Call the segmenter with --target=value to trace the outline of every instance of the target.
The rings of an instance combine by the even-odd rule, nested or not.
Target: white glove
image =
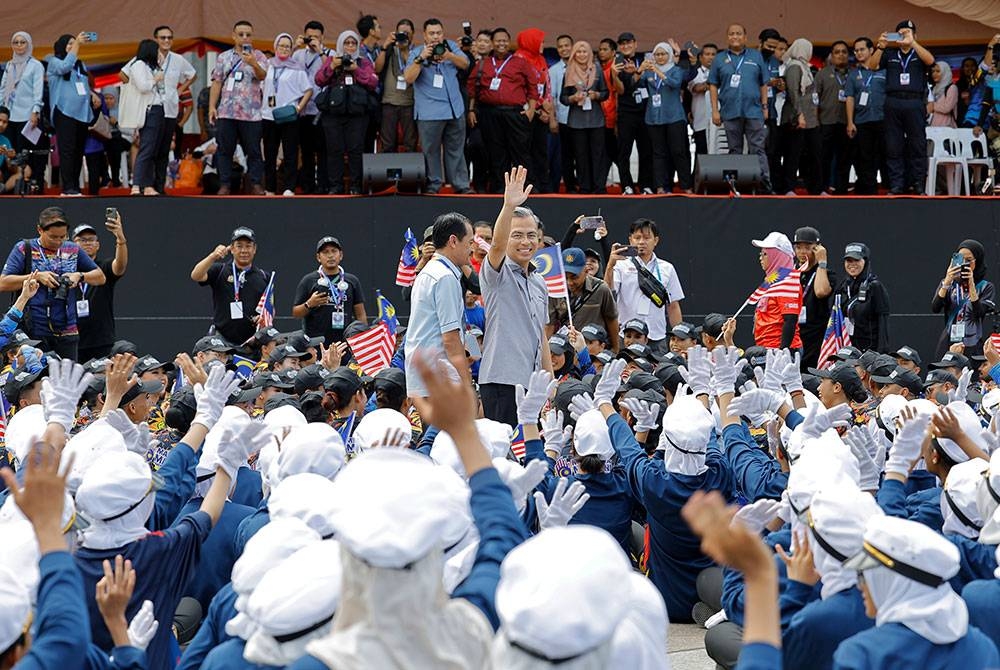
[[[755,367],[753,371],[755,376],[757,386],[762,389],[774,391],[781,391],[782,389],[780,373],[783,367],[786,350],[772,349],[767,349],[765,356],[765,368]]]
[[[514,503],[519,510],[523,510],[528,494],[538,486],[544,478],[548,468],[548,461],[535,459],[529,462],[523,467],[514,468],[515,473],[511,474],[506,483],[511,492]]]
[[[552,410],[542,418],[544,445],[545,452],[553,452],[560,456],[568,443],[573,431],[571,426],[564,427],[564,415],[562,411]]]
[[[831,428],[844,427],[849,425],[852,414],[851,406],[844,404],[840,404],[828,410],[822,408],[820,403],[809,405],[803,418],[802,427],[803,436],[809,438],[817,438]]]
[[[75,420],[77,407],[80,399],[94,377],[81,366],[68,358],[57,361],[51,361],[48,366],[48,377],[42,380],[41,397],[44,415],[47,423],[56,423],[62,425],[68,434],[71,430]]]
[[[153,603],[148,600],[144,600],[140,609],[133,618],[129,624],[127,631],[128,638],[131,646],[139,649],[145,651],[158,629],[158,622],[154,617],[154,610]]]
[[[597,405],[591,395],[585,393],[573,397],[570,402],[569,406],[571,417],[576,421],[580,416],[587,411],[597,409]]]
[[[742,359],[736,347],[728,347],[718,346],[712,352],[713,391],[717,397],[727,393],[734,393],[736,382],[742,369],[746,365],[746,361]]]
[[[271,441],[273,434],[262,422],[252,422],[239,427],[230,425],[223,430],[218,447],[218,461],[217,466],[224,470],[231,480],[235,481],[239,468],[247,464],[249,456],[258,452]]]
[[[144,422],[137,425],[133,423],[122,409],[116,409],[105,417],[107,424],[119,432],[122,436],[128,451],[145,456],[149,447],[149,426]]]
[[[794,515],[791,505],[789,495],[786,488],[782,493],[780,504],[777,512],[777,516],[782,519],[783,522],[790,523]]]
[[[629,398],[621,400],[620,405],[628,409],[636,421],[634,428],[634,432],[646,432],[654,430],[659,426],[658,422],[660,405],[656,403],[652,403],[636,398]]]
[[[786,355],[781,365],[779,373],[784,388],[789,394],[796,391],[804,391],[801,375],[801,355],[798,351],[793,355],[788,355],[786,350]]]
[[[703,346],[697,345],[688,349],[688,360],[687,371],[685,379],[695,396],[711,393],[711,364],[710,353]]]
[[[894,473],[907,477],[913,464],[920,456],[921,446],[931,420],[931,415],[922,413],[909,420],[905,421],[894,439],[885,467],[886,473]]]
[[[858,427],[848,430],[842,439],[849,446],[859,465],[860,477],[859,485],[862,491],[873,491],[878,489],[883,465],[885,461],[886,451],[884,444],[878,446],[867,427]]]
[[[734,517],[734,521],[738,520],[744,524],[750,531],[758,534],[773,521],[778,517],[782,502],[765,498],[744,506],[737,511]]]
[[[546,370],[539,370],[532,373],[527,390],[520,384],[515,385],[515,395],[517,410],[517,418],[520,425],[537,425],[541,411],[558,384],[557,380],[553,379],[552,373]]]
[[[544,494],[540,491],[535,492],[536,511],[541,529],[566,526],[571,518],[585,505],[590,498],[581,482],[575,481],[567,487],[568,480],[564,478],[559,478],[550,503],[546,503]]]
[[[949,402],[954,402],[956,401],[965,402],[967,397],[969,387],[973,372],[970,368],[966,368],[960,375],[956,389],[947,392]]]
[[[783,391],[756,387],[753,382],[749,382],[740,387],[741,394],[729,403],[728,412],[730,416],[754,416],[763,414],[767,412],[777,413],[786,400]]]
[[[595,388],[594,397],[595,404],[599,406],[606,403],[610,404],[615,394],[621,386],[621,374],[628,363],[623,359],[615,359],[604,366],[602,374]]]
[[[236,376],[235,372],[228,371],[222,366],[215,366],[209,371],[205,384],[195,384],[193,389],[197,404],[196,414],[191,424],[200,424],[210,431],[221,415],[224,406],[229,396],[239,388],[241,380]]]

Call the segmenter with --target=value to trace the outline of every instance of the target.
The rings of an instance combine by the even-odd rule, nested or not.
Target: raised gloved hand
[[[711,381],[712,371],[710,353],[704,347],[697,345],[688,349],[688,362],[685,380],[695,396],[711,394]]]
[[[530,492],[538,486],[544,478],[548,468],[547,460],[535,460],[528,462],[522,469],[518,465],[505,481],[510,491],[516,507],[522,509]]]
[[[572,426],[566,426],[564,429],[564,415],[562,411],[552,410],[542,417],[542,421],[544,444],[544,450],[547,452],[554,452],[557,456],[562,454],[571,437],[573,430]]]
[[[907,477],[914,462],[920,457],[921,447],[932,417],[929,413],[918,413],[910,407],[904,407],[899,416],[902,425],[895,438],[885,465],[885,473],[892,473]]]
[[[790,394],[794,392],[804,390],[801,375],[801,355],[798,351],[793,355],[788,354],[787,350],[785,350],[786,355],[783,358],[779,370],[782,385],[786,391]]]
[[[145,599],[140,609],[133,618],[128,626],[127,633],[131,646],[139,649],[145,651],[158,629],[158,622],[154,617],[154,607],[151,601]]]
[[[118,409],[103,417],[107,423],[121,434],[128,450],[139,455],[145,456],[149,447],[149,428],[147,423],[143,422],[136,426],[122,409]]]
[[[740,521],[752,532],[759,534],[773,521],[778,517],[782,502],[769,499],[760,499],[753,503],[742,507],[735,513],[734,520]]]
[[[591,395],[585,393],[573,397],[570,402],[569,406],[571,417],[576,421],[580,416],[587,411],[597,409],[597,405]]]
[[[964,369],[959,378],[957,387],[953,390],[948,391],[947,394],[950,402],[960,401],[961,402],[965,402],[968,394],[968,391],[973,372],[970,368]]]
[[[42,380],[41,398],[46,422],[60,424],[68,434],[73,426],[80,397],[85,392],[93,378],[82,366],[69,359],[50,362],[48,377]]]
[[[220,417],[225,404],[230,395],[240,387],[240,380],[234,372],[226,371],[224,366],[213,366],[209,372],[205,384],[196,384],[193,389],[197,404],[196,414],[192,422],[202,425],[210,431]]]
[[[623,359],[615,359],[604,366],[602,374],[595,388],[594,397],[595,405],[599,406],[606,403],[610,404],[621,385],[621,374],[628,363]]]
[[[656,403],[652,403],[636,398],[627,398],[620,401],[620,405],[628,409],[636,421],[634,428],[635,432],[647,432],[658,428],[658,424],[660,405]]]
[[[730,402],[728,411],[731,416],[756,416],[768,412],[777,413],[785,401],[784,391],[759,388],[752,382],[748,382],[740,388],[741,394]]]
[[[726,347],[718,346],[712,352],[713,393],[718,397],[727,393],[734,393],[736,382],[742,369],[746,365],[746,361],[740,357],[737,347]]]
[[[543,529],[555,527],[566,526],[571,518],[583,507],[590,498],[589,494],[585,492],[585,487],[580,481],[575,481],[567,487],[567,478],[560,478],[553,493],[551,504],[546,502],[544,494],[540,491],[534,493],[537,514],[540,528]]]
[[[558,383],[553,377],[551,372],[544,370],[539,370],[532,373],[527,390],[520,384],[515,385],[515,396],[517,408],[517,418],[520,425],[536,425],[542,409],[554,391]]]
[[[852,453],[858,461],[860,476],[859,487],[864,491],[873,491],[878,489],[882,470],[886,456],[886,450],[884,445],[877,444],[867,427],[859,426],[848,430],[843,437],[844,442],[850,447]]]
[[[217,467],[221,467],[234,482],[238,469],[246,464],[249,456],[260,451],[264,447],[273,439],[273,433],[262,423],[256,421],[241,425],[229,425],[223,430],[218,447],[218,460]]]
[[[755,376],[757,386],[762,389],[773,391],[782,391],[780,374],[784,364],[785,356],[787,356],[787,350],[781,349],[767,349],[765,356],[765,368],[755,367],[753,371]]]
[[[807,438],[818,438],[826,431],[832,428],[848,426],[853,413],[849,405],[841,404],[827,410],[821,407],[818,402],[807,407],[803,418],[802,427],[803,436]]]

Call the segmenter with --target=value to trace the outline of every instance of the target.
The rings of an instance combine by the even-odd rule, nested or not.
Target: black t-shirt
[[[106,279],[105,284],[97,286],[89,286],[84,283],[80,288],[82,295],[89,303],[89,317],[80,316],[78,311],[77,321],[79,330],[79,349],[85,349],[113,344],[116,339],[113,302],[115,287],[120,278],[112,270],[113,260],[95,261],[98,266],[103,272]]]
[[[888,48],[882,54],[880,60],[880,69],[886,70],[886,93],[890,98],[894,93],[915,94],[922,94],[926,96],[930,78],[930,68],[921,61],[915,50],[911,49],[909,53],[904,55],[899,48]]]
[[[806,311],[806,319],[804,323],[800,323],[800,329],[825,331],[829,320],[834,290],[825,298],[818,298],[815,293],[815,277],[818,269],[818,265],[800,275],[803,293],[803,305]],[[826,269],[831,289],[836,286],[836,273],[831,269]]]
[[[302,320],[304,333],[310,337],[324,337],[327,345],[333,342],[343,340],[344,327],[354,320],[354,306],[365,302],[359,278],[342,270],[338,274],[328,277],[315,270],[303,276],[297,287],[294,304],[301,305],[315,292],[329,293],[331,304],[311,309]],[[346,288],[339,288],[341,282],[347,283]],[[339,327],[334,326],[335,320]]]
[[[251,337],[256,332],[257,327],[253,320],[256,315],[257,305],[268,283],[268,273],[254,265],[242,271],[237,269],[237,274],[243,277],[239,290],[239,300],[243,307],[243,317],[238,319],[231,318],[231,305],[236,299],[236,288],[234,283],[232,262],[216,262],[207,271],[208,279],[198,284],[212,287],[213,307],[213,323],[218,333],[231,343],[239,345]]]

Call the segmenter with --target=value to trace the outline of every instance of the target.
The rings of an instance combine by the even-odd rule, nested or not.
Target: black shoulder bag
[[[631,260],[638,273],[638,286],[642,293],[658,308],[663,308],[670,302],[669,293],[661,282],[645,267],[634,257]]]

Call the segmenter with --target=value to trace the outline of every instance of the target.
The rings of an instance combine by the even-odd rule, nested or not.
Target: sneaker
[[[646,187],[642,189],[642,194],[645,195],[653,195],[654,193],[652,189],[648,187]]]
[[[216,195],[223,196],[229,196],[231,193],[230,187],[225,185],[221,185]]]
[[[635,193],[635,189],[631,186],[627,186],[623,189],[622,194],[625,195],[634,195]]]
[[[290,190],[291,189],[287,189],[281,194],[286,197],[290,197],[295,195],[294,191]]]

